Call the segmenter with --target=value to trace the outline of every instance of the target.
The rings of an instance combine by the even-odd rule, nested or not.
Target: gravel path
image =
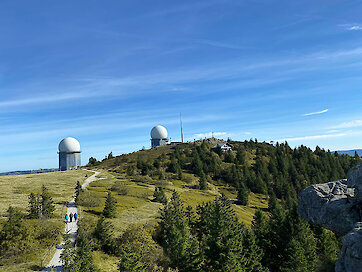
[[[63,263],[61,260],[60,256],[63,250],[64,242],[64,241],[59,245],[57,246],[56,251],[53,257],[47,266],[43,271],[51,271],[52,267],[54,271],[63,271]],[[69,223],[66,224],[65,229],[65,234],[70,234],[72,243],[74,246],[78,228],[77,222],[76,221],[75,223],[73,218],[73,222]],[[88,170],[84,169],[87,171],[94,172],[94,174],[86,179],[82,186],[82,189],[85,189],[91,182],[99,180],[96,176],[101,173],[100,172]],[[73,213],[78,213],[78,209],[75,204],[75,199],[74,199],[68,203],[67,212],[68,216],[70,213],[75,214]]]

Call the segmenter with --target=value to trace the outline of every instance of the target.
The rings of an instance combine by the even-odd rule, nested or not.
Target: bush
[[[118,193],[120,195],[127,195],[129,192],[129,190],[125,184],[121,182],[118,182],[112,185],[114,186],[111,187],[111,191]]]
[[[81,192],[77,198],[77,205],[83,206],[86,207],[98,207],[100,204],[100,200],[97,196],[92,194],[89,192]]]
[[[152,178],[148,176],[136,176],[133,180],[133,181],[143,183],[152,183],[154,182]]]

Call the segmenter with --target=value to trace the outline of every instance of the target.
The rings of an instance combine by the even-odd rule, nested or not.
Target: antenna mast
[[[182,114],[180,111],[180,118],[181,132],[181,140],[182,144],[184,140],[183,137],[183,133],[182,118]]]

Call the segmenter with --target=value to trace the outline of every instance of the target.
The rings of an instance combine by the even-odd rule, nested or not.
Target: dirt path
[[[63,271],[63,263],[60,257],[63,250],[64,245],[64,241],[59,245],[57,246],[56,251],[51,260],[47,266],[43,271],[51,271],[51,269],[55,270],[56,271]],[[78,228],[77,222],[74,221],[66,224],[64,233],[66,234],[70,234],[72,243],[74,246]],[[86,179],[82,186],[82,189],[85,189],[91,182],[99,180],[96,176],[101,173],[100,172],[88,170],[84,169],[87,171],[93,172],[94,174]],[[75,199],[74,199],[68,203],[67,210],[67,214],[73,213],[71,214],[77,213],[78,215],[78,209],[75,204]]]

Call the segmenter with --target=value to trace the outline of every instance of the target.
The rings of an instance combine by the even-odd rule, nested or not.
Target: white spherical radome
[[[58,146],[59,152],[68,152],[66,153],[75,152],[80,152],[80,144],[76,139],[71,137],[66,137],[68,138],[64,138],[59,144],[59,148]]]
[[[160,125],[156,125],[158,126],[153,127],[151,131],[151,138],[154,139],[166,139],[168,135],[166,128]]]

